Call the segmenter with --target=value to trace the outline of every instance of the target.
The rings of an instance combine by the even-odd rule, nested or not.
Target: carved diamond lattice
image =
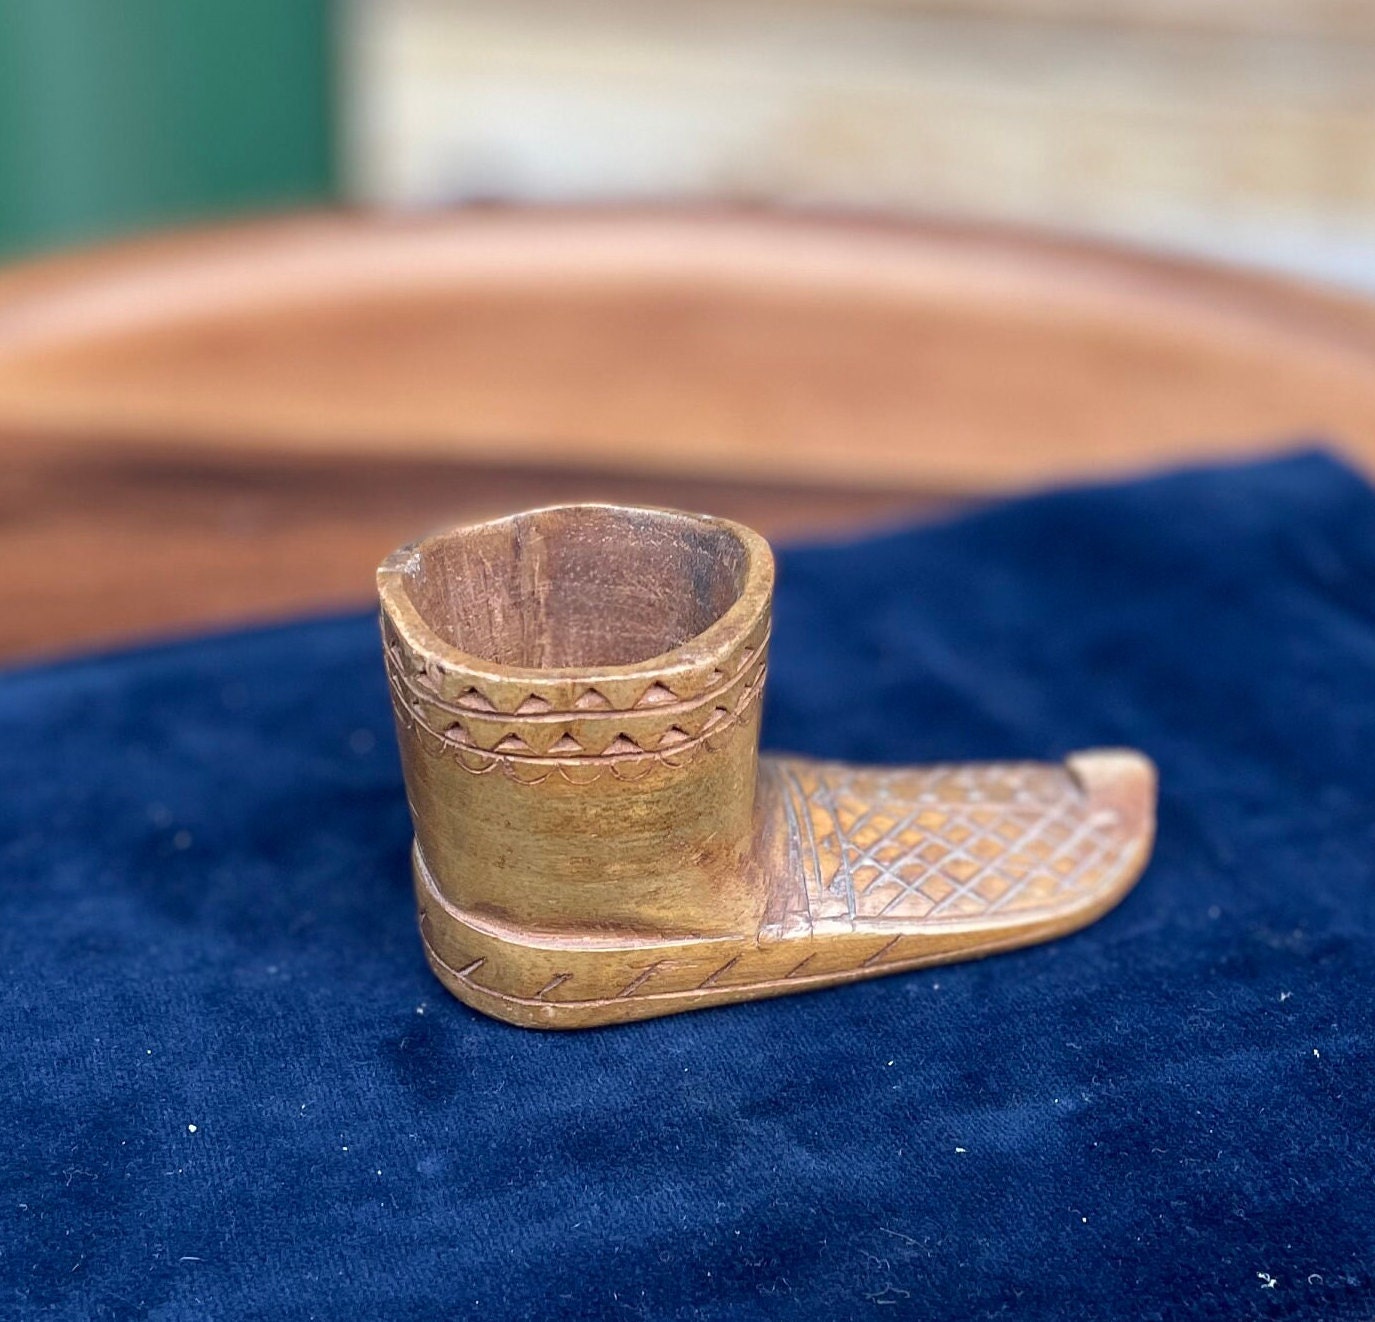
[[[1037,764],[990,764],[896,772],[860,771],[837,764],[792,764],[788,771],[801,838],[797,849],[808,875],[808,895],[813,917],[877,920],[965,920],[1003,911],[1021,911],[1062,902],[1068,893],[1098,886],[1121,861],[1126,844],[1115,811],[1093,808],[1075,780],[1065,769]]]

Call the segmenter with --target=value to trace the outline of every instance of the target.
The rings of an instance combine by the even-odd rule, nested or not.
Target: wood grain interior
[[[429,537],[419,545],[406,573],[408,594],[423,619],[442,640],[477,658],[515,667],[590,667],[635,664],[672,650],[707,629],[736,602],[744,586],[746,551],[729,529],[665,511],[573,506],[530,513]]]

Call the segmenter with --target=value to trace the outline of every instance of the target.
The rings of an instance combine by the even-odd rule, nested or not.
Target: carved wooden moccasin
[[[438,535],[391,555],[378,571],[385,649],[415,830],[414,869],[425,952],[438,978],[466,1004],[503,1020],[532,1027],[584,1027],[813,988],[1037,943],[1087,924],[1119,901],[1143,870],[1154,837],[1155,773],[1146,757],[1124,750],[1081,752],[1062,765],[1022,763],[876,768],[757,754],[769,635],[774,562],[765,540],[729,521],[658,510],[584,505],[541,510]]]

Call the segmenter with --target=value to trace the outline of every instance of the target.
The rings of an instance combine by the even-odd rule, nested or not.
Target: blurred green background
[[[178,221],[330,199],[335,193],[331,4],[326,0],[0,0],[0,256]]]

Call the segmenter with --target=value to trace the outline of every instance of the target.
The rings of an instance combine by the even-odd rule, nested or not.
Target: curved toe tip
[[[1122,748],[1088,750],[1074,754],[1065,760],[1067,767],[1093,804],[1116,811],[1128,833],[1153,832],[1159,773],[1151,759],[1138,751]]]

